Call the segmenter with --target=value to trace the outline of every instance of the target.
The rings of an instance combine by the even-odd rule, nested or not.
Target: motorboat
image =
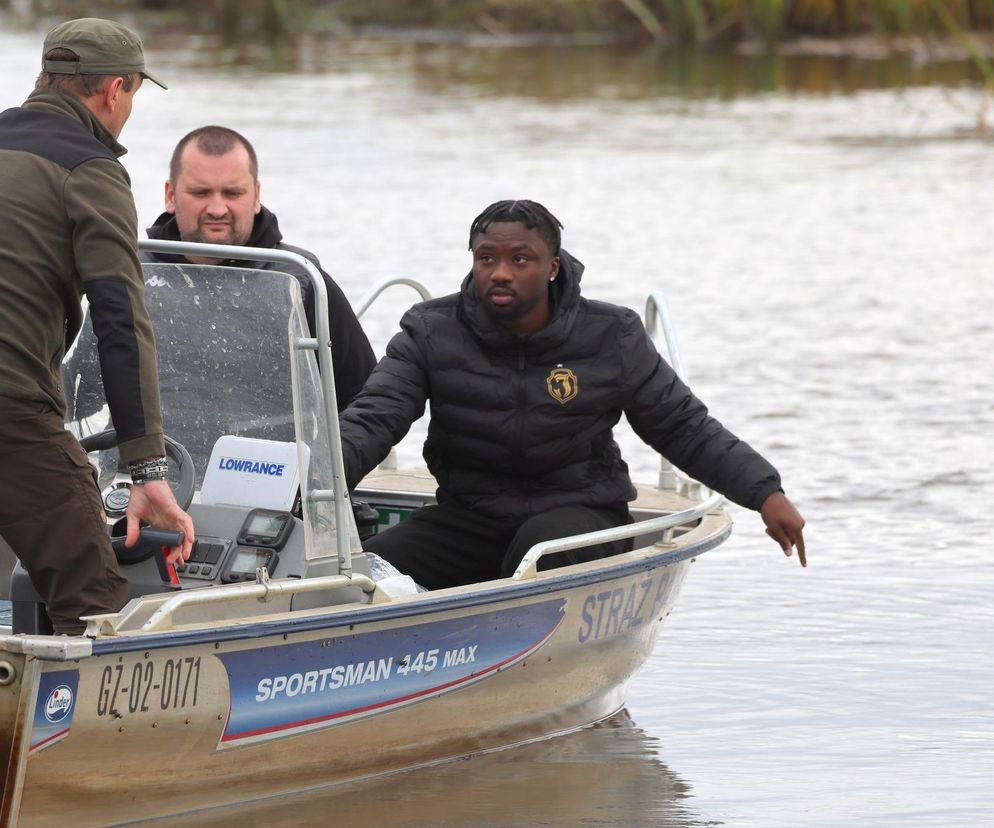
[[[174,490],[195,521],[197,540],[192,559],[172,571],[165,563],[162,538],[149,529],[139,546],[126,550],[121,539],[130,480],[117,466],[110,414],[101,390],[92,334],[83,333],[65,359],[70,428],[83,442],[98,469],[110,533],[132,596],[121,612],[90,616],[81,636],[55,636],[28,576],[0,540],[0,557],[7,562],[1,584],[12,604],[12,624],[0,633],[0,767],[4,774],[0,824],[44,827],[70,819],[75,826],[105,825],[196,812],[362,779],[528,742],[590,725],[621,710],[630,680],[651,653],[693,560],[728,539],[732,524],[719,496],[707,493],[660,460],[659,480],[639,485],[633,525],[538,544],[509,578],[424,592],[363,553],[362,539],[435,499],[435,483],[426,470],[380,467],[353,492],[345,490],[324,281],[309,260],[289,252],[143,240],[149,251],[267,262],[306,274],[315,292],[316,336],[305,323],[298,277],[279,270],[185,264],[145,264],[146,300],[157,339],[163,416]],[[594,562],[543,570],[544,555],[625,537],[634,538],[632,551]],[[646,309],[647,327],[665,337],[673,366],[682,368],[662,296],[652,295]],[[360,310],[393,283],[374,286]]]

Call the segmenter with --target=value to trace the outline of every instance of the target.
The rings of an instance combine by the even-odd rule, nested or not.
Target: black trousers
[[[118,611],[129,599],[128,583],[121,575],[108,535],[95,472],[78,442],[64,427],[61,418],[48,404],[0,396],[0,533],[26,569],[38,594],[43,598],[56,633],[79,634],[86,628],[79,616]]]
[[[552,510],[524,521],[491,519],[451,503],[426,506],[414,511],[408,519],[367,539],[363,548],[382,557],[427,589],[439,589],[510,576],[530,548],[538,542],[630,524],[632,520],[626,502],[601,508],[570,506]],[[540,570],[603,558],[629,550],[632,543],[629,539],[547,556],[539,561]]]

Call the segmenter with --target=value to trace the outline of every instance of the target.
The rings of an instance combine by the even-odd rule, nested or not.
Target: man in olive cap
[[[80,616],[119,610],[128,601],[128,585],[121,575],[108,537],[95,476],[78,442],[64,428],[65,402],[59,367],[82,322],[81,297],[85,292],[97,341],[106,399],[116,430],[121,461],[129,466],[134,484],[127,514],[129,544],[136,540],[140,521],[184,532],[184,541],[169,553],[174,562],[188,559],[194,535],[192,521],[176,502],[167,482],[153,334],[144,304],[144,285],[137,253],[137,217],[128,174],[117,158],[127,151],[116,141],[131,113],[134,96],[146,77],[165,89],[165,84],[146,69],[141,40],[127,28],[108,20],[85,18],[59,24],[45,38],[41,73],[27,102],[0,115],[0,330],[0,535],[21,561],[44,602],[56,633],[79,634],[85,628]]]

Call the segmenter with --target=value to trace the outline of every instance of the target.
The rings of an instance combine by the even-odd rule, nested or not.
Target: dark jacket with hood
[[[23,106],[0,113],[0,313],[0,395],[45,403],[64,417],[66,405],[60,370],[63,355],[81,328],[81,295],[87,295],[101,366],[105,395],[118,432],[120,459],[125,462],[164,453],[154,340],[144,303],[144,286],[137,254],[137,218],[128,174],[117,158],[126,151],[78,98],[57,90],[42,90],[33,92]]]
[[[328,308],[336,394],[339,409],[343,409],[360,390],[376,364],[374,353],[358,320],[342,290],[321,267],[317,257],[309,251],[283,243],[277,217],[263,205],[255,218],[252,231],[245,246],[269,249],[288,250],[302,255],[311,261],[323,274],[328,297]],[[219,263],[224,266],[288,272],[296,278],[300,285],[304,308],[310,331],[315,336],[315,306],[312,284],[303,269],[282,263],[254,262],[239,260],[230,260]],[[174,214],[162,213],[147,232],[150,239],[180,241],[179,229]],[[186,261],[180,256],[142,252],[141,261],[176,263]]]
[[[364,389],[342,416],[341,431],[348,482],[350,489],[383,458],[430,403],[430,421],[423,455],[437,482],[439,502],[452,501],[490,517],[522,520],[550,509],[568,505],[604,505],[631,501],[636,493],[611,431],[624,412],[637,435],[681,469],[742,506],[757,510],[768,495],[781,488],[778,473],[765,459],[708,415],[707,410],[656,351],[637,313],[627,308],[585,299],[579,294],[583,265],[561,250],[559,276],[550,286],[553,316],[545,329],[528,336],[515,335],[496,323],[476,295],[471,273],[462,283],[462,292],[416,305],[403,316],[400,329]]]

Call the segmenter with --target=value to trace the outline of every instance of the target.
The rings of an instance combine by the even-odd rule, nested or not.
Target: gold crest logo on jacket
[[[551,371],[546,381],[549,394],[560,403],[564,404],[576,397],[579,392],[579,382],[577,377],[571,369],[565,368],[560,364]]]

